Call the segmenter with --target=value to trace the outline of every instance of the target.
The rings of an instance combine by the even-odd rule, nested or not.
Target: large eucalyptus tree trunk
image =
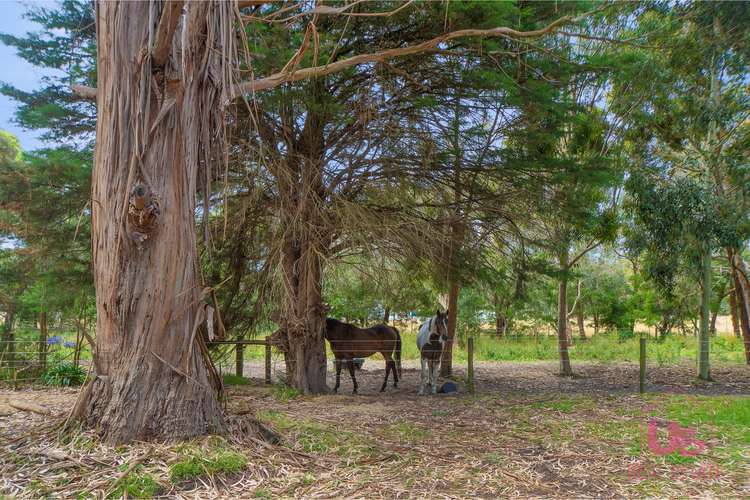
[[[108,2],[97,3],[98,105],[97,135],[92,186],[92,247],[97,309],[95,375],[76,405],[75,415],[88,426],[97,428],[109,443],[151,438],[182,438],[223,430],[223,417],[216,395],[218,381],[210,376],[213,369],[197,329],[203,318],[203,298],[197,272],[195,221],[195,198],[198,167],[214,161],[212,144],[223,145],[221,110],[225,100],[223,84],[229,83],[234,20],[232,3],[196,2]]]

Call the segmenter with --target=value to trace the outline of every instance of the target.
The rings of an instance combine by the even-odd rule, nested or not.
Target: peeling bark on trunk
[[[176,34],[163,66],[155,64],[149,52],[157,31],[162,32],[162,11],[180,14],[181,4],[152,2],[102,2],[97,5],[98,92],[97,135],[92,186],[92,249],[97,309],[96,372],[73,412],[87,426],[97,428],[108,443],[147,439],[174,439],[224,431],[223,415],[215,394],[220,384],[197,329],[203,319],[203,297],[197,271],[197,253],[194,216],[197,175],[200,163],[205,169],[217,158],[215,144],[223,144],[223,107],[231,76],[234,11],[230,3],[188,2]]]
[[[326,381],[327,361],[323,334],[326,310],[322,295],[323,259],[330,244],[330,236],[324,216],[323,155],[324,151],[322,122],[313,113],[309,116],[300,150],[305,152],[304,159],[299,162],[290,157],[285,168],[277,178],[281,195],[282,263],[284,298],[279,320],[280,326],[286,337],[285,343],[287,347],[285,355],[287,383],[306,394],[319,394],[328,392]]]
[[[327,362],[323,332],[325,324],[325,310],[321,295],[322,267],[317,254],[312,249],[302,252],[297,241],[291,237],[284,243],[282,268],[285,290],[283,317],[279,322],[286,337],[285,357],[287,384],[307,394],[319,394],[328,392],[326,381]]]

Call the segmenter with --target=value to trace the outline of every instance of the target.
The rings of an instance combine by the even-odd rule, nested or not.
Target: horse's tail
[[[396,334],[396,343],[394,352],[395,352],[397,371],[400,378],[402,373],[401,364],[401,359],[402,343],[400,334],[397,328],[392,327]]]

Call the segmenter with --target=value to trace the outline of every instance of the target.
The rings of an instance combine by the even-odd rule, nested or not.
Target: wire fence
[[[77,325],[59,321],[52,321],[43,329],[35,322],[18,322],[10,335],[6,332],[0,340],[0,386],[10,386],[17,388],[22,385],[37,383],[47,369],[63,363],[67,363],[80,366],[89,364],[91,356],[89,347]]]

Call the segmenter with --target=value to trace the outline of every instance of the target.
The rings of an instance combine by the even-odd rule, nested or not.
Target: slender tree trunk
[[[598,313],[595,313],[593,318],[594,324],[594,334],[595,336],[598,335],[599,331],[599,318]]]
[[[702,260],[702,285],[700,325],[699,332],[698,377],[703,380],[710,380],[709,351],[709,344],[710,298],[712,281],[711,280],[711,255],[709,250],[705,248]]]
[[[736,338],[741,339],[742,336],[738,313],[739,309],[737,298],[736,289],[734,288],[730,291],[729,298],[730,312],[731,322],[734,334]],[[732,269],[732,275],[734,279],[734,272]]]
[[[716,324],[719,311],[718,308],[710,312],[712,313],[711,314],[709,328],[709,335],[713,337],[717,336],[717,331]]]
[[[496,334],[497,337],[502,338],[505,336],[507,323],[507,319],[500,312],[496,312],[495,324]]]
[[[2,341],[0,347],[0,360],[4,365],[12,368],[15,363],[15,354],[16,350],[15,343],[15,334],[14,330],[16,313],[15,310],[15,306],[12,305],[6,309],[6,315],[4,319]]]
[[[568,331],[567,290],[568,279],[567,274],[569,270],[568,265],[568,252],[567,246],[559,258],[559,266],[560,272],[558,296],[558,319],[557,324],[558,346],[560,362],[560,374],[564,376],[570,376],[573,374],[568,351]]]
[[[231,3],[193,2],[185,4],[185,15],[181,17],[182,1],[165,2],[102,2],[97,5],[97,48],[98,52],[97,131],[92,188],[92,251],[97,308],[95,374],[73,411],[85,425],[96,428],[107,442],[124,442],[140,439],[174,439],[224,431],[224,419],[215,393],[221,385],[198,330],[205,310],[198,279],[195,216],[197,171],[221,156],[215,144],[223,145],[223,108],[228,89],[219,86],[233,78],[234,7]],[[158,52],[158,42],[166,36],[166,51]]]
[[[390,308],[387,306],[385,306],[385,309],[383,318],[383,322],[384,324],[388,324],[390,320]]]
[[[448,283],[449,290],[448,297],[448,339],[444,346],[441,358],[440,371],[440,377],[448,377],[452,375],[452,352],[456,330],[458,310],[458,300],[460,289],[458,278],[458,258],[463,242],[463,227],[461,221],[461,165],[463,157],[463,150],[461,146],[460,121],[461,109],[461,95],[456,93],[452,128],[453,168],[453,211],[450,216],[450,239],[448,260],[450,273]]]
[[[748,280],[748,272],[747,267],[739,254],[734,250],[728,252],[730,259],[730,268],[732,271],[734,284],[736,295],[738,321],[742,335],[746,359],[746,363],[750,366],[750,280]]]
[[[86,317],[84,316],[83,318],[78,320],[78,326],[76,334],[76,343],[74,349],[74,366],[80,366],[80,355],[83,341],[84,341],[86,330]]]
[[[715,337],[717,333],[716,325],[717,319],[725,294],[727,283],[723,279],[716,294],[717,299],[714,306],[711,307],[711,313],[709,329],[710,336]]]
[[[460,289],[457,282],[451,281],[449,286],[448,303],[448,339],[444,346],[441,359],[440,376],[447,377],[452,375],[452,350],[456,331],[458,308],[458,300]]]
[[[501,338],[505,336],[507,328],[508,319],[504,311],[503,312],[502,304],[496,291],[493,295],[493,301],[495,312],[495,322],[496,336]]]
[[[48,334],[47,313],[43,310],[39,316],[39,336],[38,359],[38,363],[42,370],[46,370],[47,358],[47,344]]]
[[[580,339],[585,341],[587,339],[585,331],[584,317],[583,308],[579,303],[579,307],[577,309],[577,322],[579,333]]]

